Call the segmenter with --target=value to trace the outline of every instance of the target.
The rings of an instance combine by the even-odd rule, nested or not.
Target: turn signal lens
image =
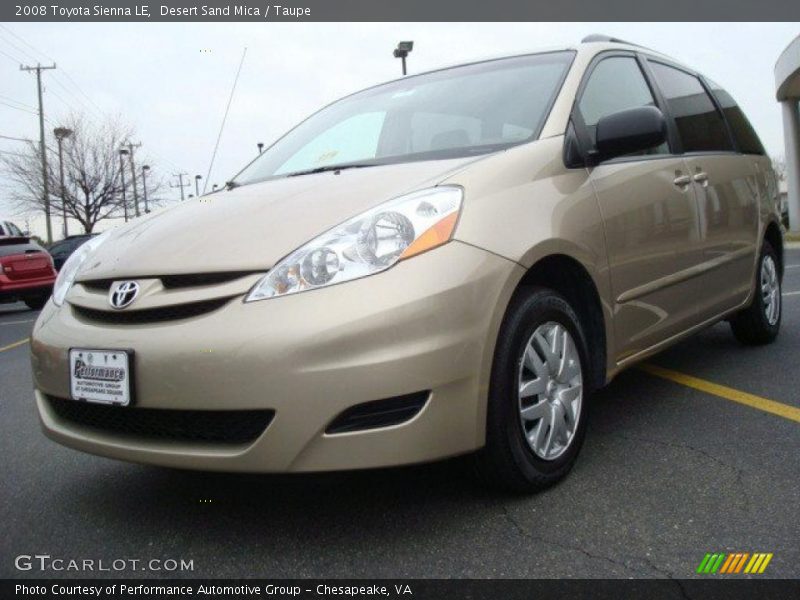
[[[425,231],[414,242],[410,244],[400,256],[400,260],[408,258],[439,246],[447,242],[451,239],[458,217],[458,213],[451,213]]]

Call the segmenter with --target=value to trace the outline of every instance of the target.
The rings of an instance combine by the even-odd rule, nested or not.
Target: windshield
[[[359,166],[460,157],[488,153],[536,139],[574,56],[570,50],[483,62],[405,78],[362,91],[335,102],[308,118],[266,150],[235,178],[234,183],[239,185],[339,166]]]

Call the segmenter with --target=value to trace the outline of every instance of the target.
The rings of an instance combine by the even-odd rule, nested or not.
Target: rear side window
[[[21,230],[13,223],[9,222],[7,222],[7,228],[9,232],[9,235],[22,236],[23,234]]]
[[[666,99],[670,111],[675,120],[679,135],[685,152],[734,151],[724,120],[701,84],[698,78],[682,71],[656,62],[650,62],[656,81]]]
[[[707,80],[712,93],[721,107],[727,121],[730,126],[740,152],[748,154],[755,154],[764,155],[765,151],[754,129],[741,109],[730,95],[718,85],[712,81]]]

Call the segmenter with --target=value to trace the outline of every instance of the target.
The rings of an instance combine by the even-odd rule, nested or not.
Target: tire
[[[32,310],[41,310],[45,305],[49,299],[49,295],[39,295],[41,296],[30,297],[23,299],[24,303]]]
[[[528,493],[545,489],[562,479],[572,469],[585,437],[588,393],[587,346],[582,327],[574,310],[562,296],[547,288],[529,287],[518,291],[511,302],[498,336],[491,376],[487,415],[485,447],[475,455],[476,472],[481,482],[511,491]],[[546,361],[547,354],[542,350],[544,342],[551,343],[553,337],[564,340],[563,331],[572,343],[552,345],[560,359],[556,361]],[[551,436],[549,450],[546,446],[548,431],[563,434]],[[532,396],[521,397],[522,387],[528,392],[536,391]],[[564,366],[563,354],[567,356],[569,365]],[[522,409],[528,409],[523,418]]]
[[[778,255],[766,239],[762,246],[756,271],[755,292],[752,300],[749,306],[737,313],[729,320],[733,334],[740,343],[747,345],[763,345],[773,342],[779,333],[782,315],[781,280]]]

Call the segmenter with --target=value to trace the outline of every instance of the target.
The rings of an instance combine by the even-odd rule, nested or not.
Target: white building
[[[775,67],[777,100],[782,104],[786,162],[787,200],[789,216],[790,230],[795,232],[800,231],[800,110],[799,106],[800,96],[800,35],[789,44],[780,56]]]

